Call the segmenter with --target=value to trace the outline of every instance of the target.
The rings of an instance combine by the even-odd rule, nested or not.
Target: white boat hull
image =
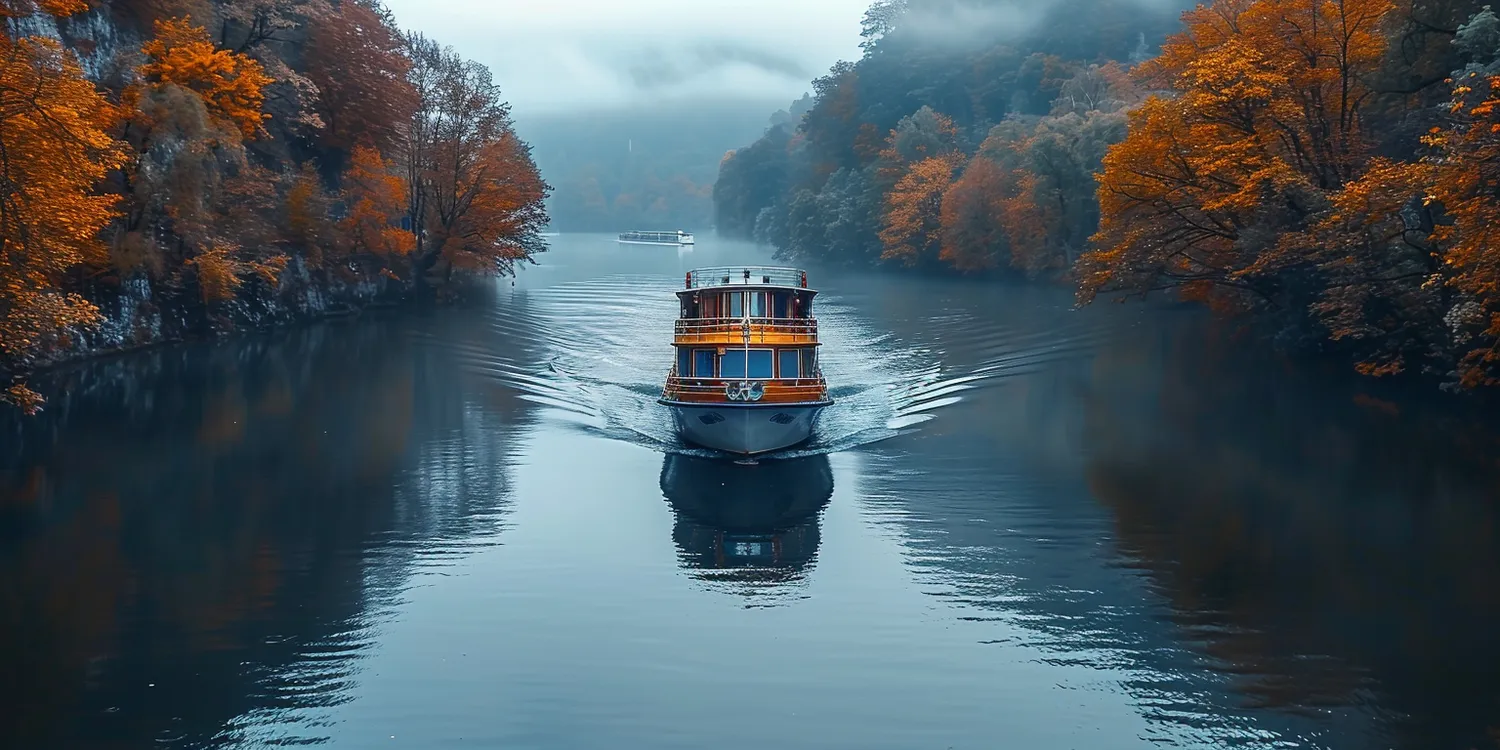
[[[700,446],[733,454],[751,456],[788,448],[804,442],[810,438],[820,412],[827,404],[778,405],[774,404],[739,405],[719,404],[685,404],[678,402],[661,401],[672,409],[678,431],[684,440]]]

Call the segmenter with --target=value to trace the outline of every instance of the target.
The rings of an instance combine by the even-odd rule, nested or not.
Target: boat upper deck
[[[807,274],[804,270],[786,267],[756,266],[730,266],[723,267],[696,269],[686,273],[684,289],[680,294],[696,290],[729,287],[772,287],[801,290],[805,290],[809,293],[816,293],[807,289]]]

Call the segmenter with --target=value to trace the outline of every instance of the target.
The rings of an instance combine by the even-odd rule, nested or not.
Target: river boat
[[[676,357],[659,402],[671,409],[679,434],[689,443],[748,458],[794,446],[809,440],[821,411],[833,403],[819,363],[818,323],[812,312],[816,291],[808,288],[806,271],[789,268],[746,266],[690,270],[686,275],[684,288],[676,292],[680,308],[673,341]]]
[[[679,230],[675,231],[634,231],[619,233],[617,242],[625,244],[677,246],[694,245],[695,239],[691,233]]]

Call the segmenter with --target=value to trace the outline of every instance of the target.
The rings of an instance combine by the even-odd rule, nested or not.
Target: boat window
[[[719,357],[719,377],[726,378],[746,378],[746,352],[742,350],[729,350]]]
[[[691,375],[691,350],[684,348],[678,348],[677,373],[678,377],[687,377]]]
[[[767,316],[766,309],[766,294],[763,292],[753,292],[749,293],[750,301],[750,317],[759,318],[763,318]]]
[[[801,367],[802,377],[807,378],[812,378],[816,376],[817,358],[817,348],[802,348]]]
[[[714,318],[719,317],[719,308],[720,308],[718,295],[712,294],[703,295],[702,302],[702,318]]]
[[[789,311],[789,295],[785,293],[775,293],[772,295],[773,301],[773,317],[783,319],[791,317]]]
[[[744,294],[736,292],[729,294],[729,317],[736,318],[744,317]]]
[[[799,367],[799,349],[783,349],[779,351],[780,365],[780,377],[790,379],[801,377]]]
[[[769,379],[774,377],[773,367],[774,363],[773,351],[768,349],[749,350],[748,377],[756,379]]]
[[[715,373],[715,351],[712,349],[696,349],[694,352],[694,362],[693,375],[696,377],[714,377]]]

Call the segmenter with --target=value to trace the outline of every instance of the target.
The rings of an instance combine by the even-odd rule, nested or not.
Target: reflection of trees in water
[[[1184,638],[1197,643],[1252,705],[1307,712],[1329,711],[1361,725],[1355,733],[1382,737],[1381,745],[1416,748],[1490,747],[1487,731],[1500,724],[1500,647],[1492,632],[1500,613],[1500,513],[1494,438],[1461,419],[1433,418],[1421,404],[1405,407],[1303,379],[1292,370],[1252,361],[1232,349],[1215,353],[1192,342],[1167,341],[1154,367],[1104,356],[1096,365],[1096,390],[1088,409],[1089,482],[1095,494],[1114,514],[1122,553],[1147,573],[1155,588],[1169,601]],[[1335,746],[1364,746],[1353,737],[1334,741]]]
[[[248,339],[228,346],[167,349],[59,373],[65,384],[42,419],[25,425],[25,443],[0,471],[0,670],[9,677],[0,692],[0,745],[23,747],[132,746],[176,738],[189,747],[209,743],[236,716],[295,719],[298,712],[341,701],[366,635],[371,604],[398,593],[413,569],[461,554],[471,539],[495,534],[504,511],[510,425],[526,420],[525,401],[485,402],[438,346],[413,344],[407,324],[367,322],[316,327],[274,339]],[[234,727],[220,741],[244,737],[251,727]],[[253,731],[300,732],[296,724]]]
[[[754,466],[742,466],[728,461],[669,454],[665,457],[661,477],[662,490],[676,514],[673,533],[682,566],[691,569],[697,579],[728,584],[747,596],[766,593],[768,588],[801,580],[815,560],[820,539],[819,516],[833,494],[833,476],[827,456],[764,461]]]

